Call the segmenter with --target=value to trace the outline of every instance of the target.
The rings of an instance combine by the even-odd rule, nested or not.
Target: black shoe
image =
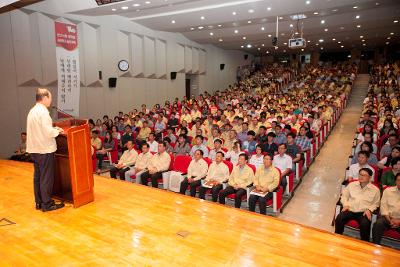
[[[61,203],[57,204],[53,203],[52,205],[46,208],[44,207],[42,207],[42,212],[45,212],[59,209],[64,207],[65,206],[64,203]]]
[[[40,210],[41,208],[41,204],[37,203],[36,204],[36,210]]]

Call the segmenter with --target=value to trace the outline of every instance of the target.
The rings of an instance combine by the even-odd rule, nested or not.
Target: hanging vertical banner
[[[77,27],[76,25],[56,21],[55,24],[56,52],[58,80],[58,108],[73,116],[79,116],[80,83],[79,58]]]

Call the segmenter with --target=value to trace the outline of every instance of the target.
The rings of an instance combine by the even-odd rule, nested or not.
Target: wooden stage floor
[[[266,216],[256,214],[161,190],[156,190],[143,186],[96,176],[95,181],[95,202],[76,209],[69,205],[63,209],[46,213],[34,210],[33,185],[32,178],[33,168],[31,164],[2,160],[0,166],[0,266],[113,266],[117,265],[146,266],[268,266],[339,266],[400,266],[400,255],[399,251],[370,244]]]

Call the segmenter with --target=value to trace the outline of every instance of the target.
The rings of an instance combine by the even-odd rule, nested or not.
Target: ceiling
[[[348,50],[352,48],[369,49],[386,45],[391,45],[400,41],[400,0],[394,0],[259,0],[129,0],[98,6],[95,0],[80,0],[84,1],[92,1],[91,7],[74,11],[69,13],[92,16],[113,15],[123,16],[133,21],[155,30],[181,33],[191,40],[204,44],[212,44],[225,49],[242,49],[251,53],[256,54],[288,51],[287,42],[291,36],[299,37],[303,27],[303,36],[307,41],[306,51],[322,50],[327,51],[333,51]],[[276,22],[278,16],[278,50],[272,46],[272,37],[276,35]],[[291,15],[303,14],[307,17],[299,21],[291,19]]]

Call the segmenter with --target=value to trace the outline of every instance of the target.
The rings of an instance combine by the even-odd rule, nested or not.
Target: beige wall
[[[202,45],[191,41],[180,34],[154,31],[118,16],[91,17],[61,14],[59,6],[46,5],[45,2],[57,2],[53,1],[46,1],[25,9],[0,14],[0,77],[0,126],[3,130],[0,139],[0,158],[8,157],[19,143],[19,132],[26,130],[26,114],[34,103],[34,91],[39,86],[48,87],[53,93],[55,106],[57,102],[57,81],[54,34],[54,20],[70,21],[78,25],[78,37],[80,56],[81,84],[80,101],[80,118],[97,118],[105,114],[114,115],[120,110],[127,112],[143,103],[150,105],[185,95],[185,75],[192,73],[199,75],[199,93],[206,91],[212,92],[219,89],[223,89],[235,82],[237,66],[251,63],[252,57],[245,61],[241,51],[226,51],[211,45]],[[117,62],[122,59],[127,59],[130,63],[130,71],[123,73],[117,69]],[[117,88],[108,88],[108,77],[118,77]],[[170,80],[170,74],[173,70],[178,72],[176,80]],[[220,63],[225,63],[225,69],[221,72],[219,68]],[[103,78],[99,80],[98,73],[101,69]]]

